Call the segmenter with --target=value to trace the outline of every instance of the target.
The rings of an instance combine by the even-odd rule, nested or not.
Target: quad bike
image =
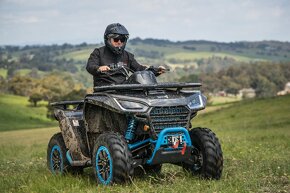
[[[128,69],[122,66],[109,71],[108,73],[123,73],[128,77],[124,84],[95,87],[93,94],[88,94],[82,101],[67,101],[52,103],[55,117],[59,122],[61,132],[54,135],[49,142],[47,152],[47,162],[49,170],[54,174],[58,174],[82,172],[85,167],[92,166],[97,183],[106,185],[126,182],[140,168],[147,173],[160,173],[163,163],[170,163],[178,165],[195,175],[208,179],[220,179],[223,167],[223,155],[219,141],[215,134],[208,128],[191,128],[191,120],[196,116],[198,112],[206,107],[206,98],[198,89],[201,83],[158,83],[153,72],[149,70],[134,72],[129,76]]]

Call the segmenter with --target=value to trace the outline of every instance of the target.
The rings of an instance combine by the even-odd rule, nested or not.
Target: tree
[[[7,77],[8,79],[13,77],[15,75],[16,69],[13,64],[12,62],[11,65],[9,65],[7,73]]]
[[[255,90],[256,92],[256,96],[259,97],[268,97],[276,95],[277,91],[276,87],[274,83],[270,81],[266,78],[265,77],[258,74],[255,81],[253,82],[252,86]]]
[[[30,72],[29,71],[28,76],[32,77],[33,78],[39,78],[40,77],[39,72],[36,68],[32,68]]]
[[[38,80],[34,82],[33,87],[30,92],[29,95],[29,99],[28,101],[32,103],[34,107],[37,107],[37,103],[42,100],[44,100],[44,96],[43,93],[45,93],[45,89],[43,87],[43,85],[42,85],[40,80]]]
[[[30,77],[18,75],[15,75],[13,78],[8,81],[8,91],[12,93],[13,94],[23,96],[29,96],[29,94],[32,88],[33,88],[33,84],[35,83],[35,79],[30,78]]]
[[[4,77],[0,75],[0,89],[1,93],[4,92],[6,92],[7,88],[7,82]]]
[[[43,97],[41,93],[33,93],[29,96],[29,100],[28,101],[32,103],[34,107],[37,107],[37,103],[42,100],[42,96]]]
[[[66,95],[73,90],[74,86],[74,84],[73,80],[71,76],[62,74],[62,75],[55,73],[51,73],[43,78],[41,81],[42,86],[44,90],[43,91],[43,99],[49,102],[58,101],[61,97]]]
[[[73,90],[66,95],[62,97],[62,100],[70,101],[73,100],[83,100],[86,94],[87,94],[85,89],[80,89],[78,90]]]

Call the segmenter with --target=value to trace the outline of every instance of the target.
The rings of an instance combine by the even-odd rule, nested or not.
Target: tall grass
[[[235,103],[231,106],[199,115],[192,123],[195,126],[203,126],[211,128],[218,136],[222,145],[224,157],[224,169],[222,177],[219,181],[203,180],[183,171],[180,167],[168,164],[164,164],[161,175],[157,176],[151,175],[146,175],[133,179],[131,183],[122,185],[107,186],[96,185],[93,174],[92,169],[86,169],[83,175],[75,176],[70,175],[62,176],[54,176],[49,173],[46,167],[46,149],[48,141],[54,132],[58,132],[58,128],[46,129],[40,129],[4,132],[0,132],[0,190],[4,192],[83,192],[169,192],[220,192],[224,193],[243,192],[290,192],[290,139],[290,96],[259,100],[253,100]]]

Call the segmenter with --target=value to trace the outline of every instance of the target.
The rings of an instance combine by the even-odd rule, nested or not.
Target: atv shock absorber
[[[137,122],[134,118],[129,118],[127,132],[126,130],[125,139],[128,141],[130,141],[134,139],[135,133]]]

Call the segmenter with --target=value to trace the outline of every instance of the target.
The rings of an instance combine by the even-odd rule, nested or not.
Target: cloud
[[[287,0],[278,0],[274,1],[268,0],[235,0],[237,1],[223,0],[218,1],[212,0],[184,0],[180,1],[172,0],[153,0],[139,1],[131,0],[113,1],[85,0],[72,2],[68,0],[0,0],[0,44],[12,44],[32,42],[47,43],[61,43],[65,42],[78,43],[85,41],[90,42],[101,41],[106,26],[113,22],[119,22],[125,25],[129,30],[131,37],[137,37],[145,38],[149,37],[176,40],[201,39],[220,41],[258,40],[269,39],[289,41],[290,27],[290,2]]]
[[[18,16],[10,14],[11,15],[5,15],[0,17],[1,23],[5,25],[10,24],[16,24],[14,25],[21,24],[32,24],[41,22],[41,19],[39,17],[35,16],[28,16],[30,15],[22,16]]]

